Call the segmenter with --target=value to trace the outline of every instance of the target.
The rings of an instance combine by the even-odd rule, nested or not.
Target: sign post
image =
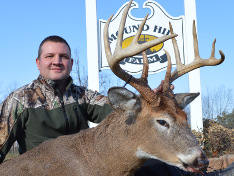
[[[86,23],[87,43],[87,51],[88,71],[88,88],[93,90],[95,91],[99,91],[99,73],[98,54],[98,45],[97,26],[97,19],[96,4],[96,0],[86,0]]]
[[[193,21],[194,19],[196,23],[197,22],[196,13],[196,4],[195,0],[184,0],[185,18],[186,34],[187,44],[186,53],[186,57],[188,61],[188,64],[192,62],[194,58],[194,54],[193,35],[192,36],[193,29]],[[193,129],[199,131],[203,129],[202,112],[201,94],[190,104],[191,125],[191,129]],[[200,70],[199,68],[190,72],[189,73],[189,86],[190,92],[199,92],[201,93]]]

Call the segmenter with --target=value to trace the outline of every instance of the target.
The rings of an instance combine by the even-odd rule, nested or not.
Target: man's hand
[[[162,79],[161,84],[156,88],[152,90],[156,93],[161,93],[163,88],[164,80],[163,81]],[[174,90],[174,86],[173,83],[170,87],[172,91]]]

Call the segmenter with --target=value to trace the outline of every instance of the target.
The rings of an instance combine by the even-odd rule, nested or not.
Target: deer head
[[[146,43],[138,44],[138,40],[140,36],[148,15],[143,20],[131,44],[126,48],[122,49],[123,32],[127,14],[133,0],[131,0],[123,13],[122,19],[120,23],[116,47],[113,54],[111,52],[108,37],[108,27],[111,20],[112,16],[107,20],[104,30],[104,42],[106,55],[110,68],[114,74],[135,88],[140,93],[140,97],[124,88],[111,88],[108,94],[111,105],[117,112],[123,112],[127,117],[126,124],[138,126],[137,130],[141,130],[141,142],[135,142],[137,150],[135,154],[139,158],[153,158],[162,160],[169,164],[177,166],[183,169],[198,173],[207,168],[209,162],[203,152],[188,126],[186,113],[182,109],[197,97],[200,93],[182,94],[178,94],[174,95],[170,87],[173,81],[184,74],[203,66],[210,66],[217,65],[223,62],[224,58],[224,54],[220,51],[221,59],[215,59],[214,55],[215,41],[214,41],[210,58],[204,60],[199,57],[197,36],[195,28],[195,22],[193,25],[194,47],[195,58],[193,62],[187,65],[181,63],[177,44],[175,38],[177,35],[173,33],[173,29],[170,23],[170,27],[171,35],[161,37]],[[169,53],[165,50],[168,60],[168,65],[162,92],[155,93],[150,87],[147,80],[148,74],[148,61],[144,51],[149,48],[167,40],[172,39],[173,45],[175,52],[176,62],[177,66],[175,71],[171,74],[171,59]],[[138,79],[133,77],[122,69],[118,63],[125,58],[141,53],[143,53],[143,69],[141,77]]]

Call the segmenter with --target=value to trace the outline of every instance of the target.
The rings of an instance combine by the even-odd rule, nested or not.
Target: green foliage
[[[227,128],[232,129],[234,128],[234,108],[231,113],[224,112],[219,116],[217,116],[216,121],[221,125],[222,125]]]

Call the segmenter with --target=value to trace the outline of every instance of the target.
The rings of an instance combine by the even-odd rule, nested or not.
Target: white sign
[[[150,8],[151,12],[148,17],[139,40],[138,43],[143,43],[157,38],[166,35],[170,35],[169,24],[170,21],[173,27],[174,33],[179,34],[176,38],[178,45],[180,53],[182,63],[185,64],[185,55],[184,53],[185,49],[184,20],[184,16],[177,17],[173,17],[168,14],[158,3],[154,1],[149,0],[144,2],[143,8]],[[163,49],[165,49],[169,52],[172,59],[172,66],[176,64],[174,55],[174,51],[172,42],[173,41],[169,40],[156,46],[152,47],[146,51],[147,56],[149,63],[149,74],[157,73],[167,68],[167,58],[165,53]],[[131,15],[131,10],[139,8],[137,2],[133,2],[128,13],[125,26],[122,47],[125,48],[130,44],[138,29],[143,19],[136,18]],[[113,53],[115,48],[119,25],[123,12],[128,3],[128,2],[122,6],[114,16],[111,21],[109,27],[109,40],[112,53]],[[127,58],[121,61],[120,65],[123,69],[131,74],[137,74],[141,72],[143,67],[143,61],[142,54],[140,54],[135,56]],[[106,20],[101,19],[99,22],[99,51],[100,65],[100,69],[107,69],[109,68],[105,54],[104,44],[103,37],[103,31]]]

